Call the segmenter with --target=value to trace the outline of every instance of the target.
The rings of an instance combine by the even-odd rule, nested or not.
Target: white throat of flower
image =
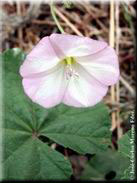
[[[76,64],[76,59],[73,57],[65,57],[67,58],[63,59],[63,64],[65,64],[65,75],[67,80],[69,80],[72,76],[74,78],[78,78],[79,76],[77,72],[76,72],[74,68],[74,64]]]

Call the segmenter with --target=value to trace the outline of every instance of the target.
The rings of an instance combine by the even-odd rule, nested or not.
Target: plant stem
[[[56,16],[54,8],[55,8],[53,2],[51,2],[50,7],[52,16],[57,26],[61,33],[64,33],[64,31],[59,22]]]

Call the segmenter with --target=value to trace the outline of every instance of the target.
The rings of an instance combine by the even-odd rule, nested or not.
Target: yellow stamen
[[[75,63],[76,63],[76,61],[74,57],[65,57],[67,58],[63,59],[63,63],[65,63],[67,65],[71,65]]]
[[[71,57],[69,57],[65,60],[67,60],[67,64],[71,65],[72,63],[72,59],[74,58]]]

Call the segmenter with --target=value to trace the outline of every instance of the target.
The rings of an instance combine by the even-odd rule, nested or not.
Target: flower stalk
[[[53,2],[52,1],[50,5],[51,13],[51,14],[57,26],[61,33],[65,33],[64,30],[60,24],[57,18],[55,11],[55,7]]]

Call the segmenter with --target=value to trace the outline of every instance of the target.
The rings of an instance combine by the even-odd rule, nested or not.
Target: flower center
[[[67,57],[63,59],[63,65],[64,63],[66,67],[65,68],[65,75],[67,80],[69,80],[72,76],[77,77],[79,77],[78,73],[74,70],[74,64],[76,64],[76,59],[73,57]]]
[[[63,62],[67,65],[71,65],[76,63],[76,59],[73,57],[65,57],[67,58],[63,59]]]

